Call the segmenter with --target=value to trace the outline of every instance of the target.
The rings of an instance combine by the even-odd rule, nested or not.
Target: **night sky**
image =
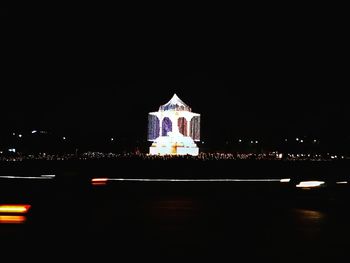
[[[222,19],[209,22],[196,18],[178,18],[164,14],[160,17],[149,16],[131,12],[126,15],[113,15],[105,10],[93,12],[50,10],[10,9],[2,10],[2,22],[5,28],[2,32],[1,89],[1,133],[23,130],[40,129],[62,132],[91,133],[106,133],[126,137],[145,138],[147,131],[147,112],[158,110],[159,106],[167,102],[175,93],[196,112],[201,114],[202,138],[248,136],[263,137],[304,135],[349,138],[349,105],[345,90],[349,86],[344,65],[345,56],[342,52],[345,42],[344,35],[326,23],[298,19],[285,21],[270,19],[265,22],[234,18],[230,21]]]

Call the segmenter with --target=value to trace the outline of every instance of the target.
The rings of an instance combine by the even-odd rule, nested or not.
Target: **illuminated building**
[[[191,108],[187,105],[186,105],[175,93],[169,102],[160,106],[158,112],[150,112],[148,116],[148,141],[152,142],[149,153],[152,155],[185,155],[187,154],[195,156],[200,152],[195,142],[200,140],[200,114],[192,112]]]

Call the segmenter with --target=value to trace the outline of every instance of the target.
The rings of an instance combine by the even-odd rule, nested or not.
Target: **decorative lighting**
[[[198,142],[204,144],[204,141],[200,142],[200,114],[192,112],[191,108],[187,105],[186,105],[175,93],[169,102],[160,106],[158,111],[148,113],[148,141],[152,142],[149,153],[152,155],[165,155],[169,154],[174,155],[184,155],[189,154],[194,156],[198,156],[199,150],[195,142]]]

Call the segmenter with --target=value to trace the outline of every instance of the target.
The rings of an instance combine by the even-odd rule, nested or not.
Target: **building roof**
[[[191,108],[186,104],[175,94],[174,94],[170,101],[163,105],[162,104],[159,108],[159,111],[191,111]]]

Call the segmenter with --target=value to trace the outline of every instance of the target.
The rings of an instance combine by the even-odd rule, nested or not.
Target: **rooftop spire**
[[[174,94],[170,101],[165,104],[161,106],[160,105],[160,110],[163,111],[173,110],[184,111],[191,111],[191,108],[187,105],[174,93]]]

